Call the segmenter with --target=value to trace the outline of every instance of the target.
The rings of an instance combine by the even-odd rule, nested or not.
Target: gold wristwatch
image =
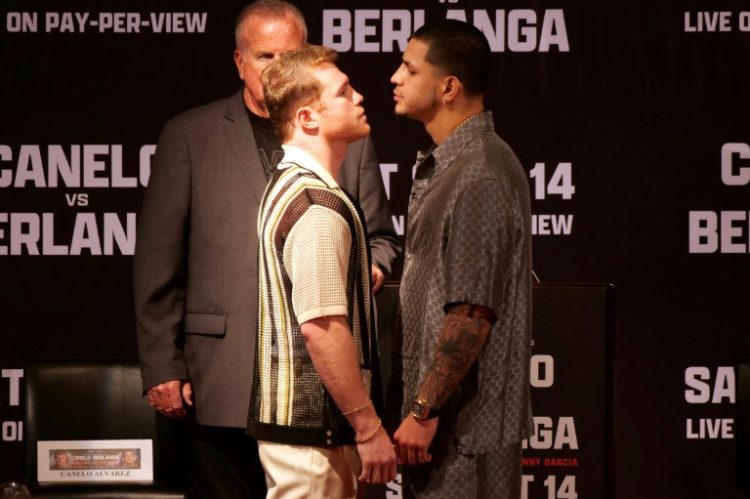
[[[411,413],[414,418],[418,420],[425,420],[431,417],[435,417],[437,415],[434,410],[431,410],[431,408],[427,401],[423,399],[414,399],[411,409]]]

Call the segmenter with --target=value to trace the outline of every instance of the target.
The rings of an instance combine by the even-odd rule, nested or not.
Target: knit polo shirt
[[[330,174],[310,155],[295,146],[283,145],[285,155],[266,189],[258,218],[259,250],[259,303],[257,344],[252,403],[247,431],[257,439],[296,445],[333,446],[353,443],[353,431],[318,376],[301,335],[300,325],[313,319],[329,316],[345,316],[350,328],[366,388],[376,353],[372,302],[369,248],[363,219],[356,205]]]

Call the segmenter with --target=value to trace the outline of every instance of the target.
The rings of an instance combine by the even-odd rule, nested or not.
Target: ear
[[[235,49],[234,54],[234,60],[240,79],[243,79],[243,77],[241,69],[243,61],[243,54],[241,50],[237,49]]]
[[[462,90],[462,84],[459,79],[454,76],[446,76],[441,84],[441,101],[445,103],[453,101],[456,97]]]
[[[316,131],[319,127],[319,124],[317,120],[317,112],[310,106],[303,106],[296,111],[295,118],[296,123],[303,131],[308,132]]]

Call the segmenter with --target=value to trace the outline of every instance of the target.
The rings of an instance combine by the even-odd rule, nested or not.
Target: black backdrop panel
[[[399,62],[403,40],[420,20],[461,15],[484,28],[494,50],[495,74],[486,104],[493,111],[498,132],[515,150],[529,174],[534,216],[534,268],[543,281],[610,282],[616,285],[614,380],[615,420],[613,458],[617,497],[731,497],[733,492],[734,366],[738,358],[750,356],[746,301],[750,271],[750,4],[747,0],[625,1],[617,4],[562,0],[555,2],[466,0],[364,1],[315,0],[302,4],[313,43],[325,40],[341,50],[341,64],[365,98],[397,228],[402,229],[415,151],[430,142],[418,124],[393,117],[389,78]],[[136,358],[130,287],[132,224],[138,213],[152,150],[164,121],[182,110],[228,95],[240,86],[232,62],[234,18],[242,2],[213,3],[196,0],[77,1],[3,0],[0,11],[0,480],[20,477],[23,368],[27,361],[44,358]]]

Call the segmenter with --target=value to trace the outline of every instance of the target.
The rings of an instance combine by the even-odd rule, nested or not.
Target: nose
[[[358,92],[355,90],[353,90],[353,102],[357,105],[361,105],[364,99],[363,95]]]
[[[400,65],[392,75],[390,79],[390,82],[395,85],[399,85],[400,77],[399,78],[401,68]]]

